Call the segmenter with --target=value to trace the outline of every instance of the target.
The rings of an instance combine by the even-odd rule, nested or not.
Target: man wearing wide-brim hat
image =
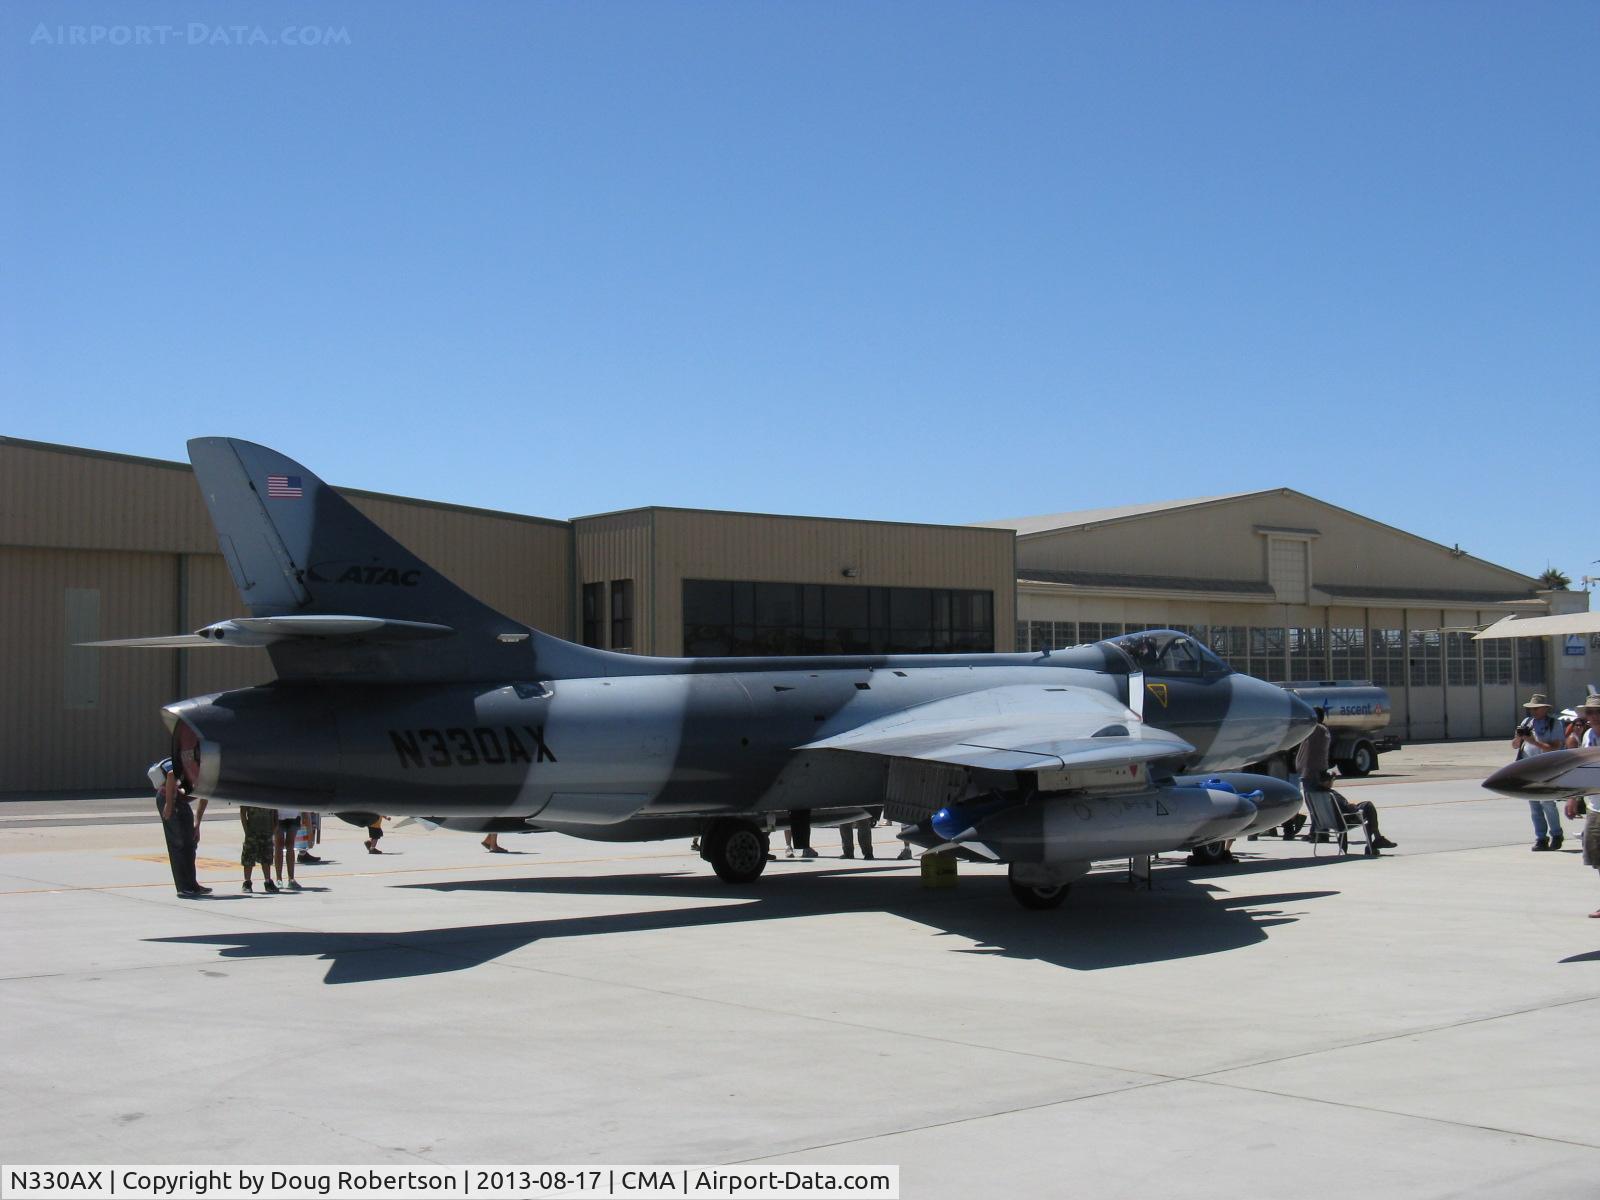
[[[1546,695],[1535,693],[1522,707],[1529,713],[1519,724],[1511,744],[1516,751],[1518,760],[1562,748],[1562,734],[1559,724],[1553,716],[1553,704]],[[1529,805],[1535,836],[1532,851],[1559,851],[1564,841],[1559,808],[1554,800],[1530,800]]]
[[[1586,804],[1587,810],[1583,833],[1584,864],[1600,870],[1600,802],[1600,798],[1592,795],[1581,799],[1574,797],[1566,802],[1566,815],[1570,818],[1578,818],[1580,804]],[[1578,715],[1586,719],[1587,727],[1580,737],[1569,737],[1568,748],[1600,749],[1600,696],[1591,694],[1580,708]],[[1600,919],[1600,908],[1588,915],[1592,918]],[[1578,733],[1575,726],[1573,734]]]

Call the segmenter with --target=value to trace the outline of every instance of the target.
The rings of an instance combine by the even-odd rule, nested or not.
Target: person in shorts
[[[243,834],[241,861],[243,873],[243,892],[253,892],[252,871],[257,864],[261,867],[265,891],[274,893],[278,890],[273,878],[274,841],[277,819],[276,810],[240,805],[239,813]]]
[[[274,869],[279,887],[292,892],[303,890],[295,878],[296,836],[301,824],[301,811],[293,809],[278,809],[273,855],[274,859]]]

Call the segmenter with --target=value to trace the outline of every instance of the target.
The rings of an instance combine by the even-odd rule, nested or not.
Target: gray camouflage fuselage
[[[796,747],[932,702],[1008,686],[1094,690],[1123,705],[1143,702],[1145,723],[1176,733],[1196,748],[1181,769],[1195,773],[1239,768],[1297,742],[1307,718],[1289,692],[1237,673],[1185,680],[1137,675],[1115,647],[1097,645],[1046,654],[791,659],[637,660],[641,675],[485,685],[274,684],[179,702],[166,711],[198,731],[203,744],[199,790],[220,799],[331,811],[366,810],[427,817],[515,818],[545,828],[610,839],[680,835],[705,817],[881,805],[888,766],[878,758]],[[1129,697],[1130,679],[1142,682],[1146,695]]]

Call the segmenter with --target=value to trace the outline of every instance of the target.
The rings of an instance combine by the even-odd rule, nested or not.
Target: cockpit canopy
[[[1132,660],[1135,669],[1152,675],[1194,677],[1218,676],[1229,673],[1230,669],[1220,658],[1190,635],[1171,630],[1156,629],[1131,633],[1109,640],[1108,644],[1116,646]]]

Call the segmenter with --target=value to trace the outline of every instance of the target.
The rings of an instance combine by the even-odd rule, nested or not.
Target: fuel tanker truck
[[[1281,685],[1311,706],[1324,708],[1327,714],[1326,721],[1332,736],[1330,762],[1346,777],[1365,776],[1377,768],[1379,753],[1399,749],[1402,743],[1398,735],[1384,732],[1392,716],[1391,700],[1386,690],[1368,681],[1325,681],[1286,683]],[[1294,751],[1288,751],[1253,765],[1250,770],[1282,778],[1294,771]]]

